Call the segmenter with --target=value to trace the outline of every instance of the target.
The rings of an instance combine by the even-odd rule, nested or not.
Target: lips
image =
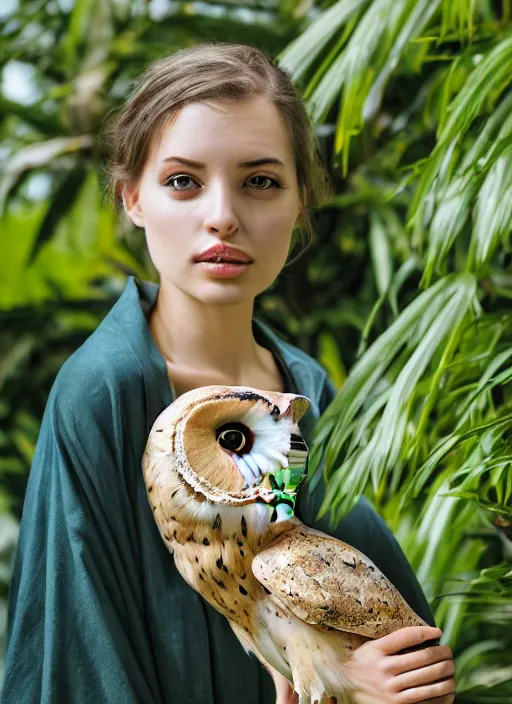
[[[231,263],[248,264],[253,262],[252,258],[240,249],[225,245],[215,245],[193,258],[195,262]]]

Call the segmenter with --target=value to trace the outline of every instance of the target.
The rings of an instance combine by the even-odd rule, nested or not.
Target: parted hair
[[[302,98],[294,86],[288,73],[258,48],[246,45],[223,42],[202,42],[152,62],[136,81],[126,99],[121,105],[108,114],[104,122],[101,138],[107,153],[106,166],[106,188],[109,199],[118,205],[122,204],[121,193],[124,184],[136,184],[140,179],[154,139],[159,138],[187,103],[220,100],[242,100],[262,95],[279,110],[288,131],[295,160],[296,175],[302,207],[298,229],[293,233],[292,248],[299,239],[303,251],[309,247],[315,234],[310,210],[329,201],[332,196],[332,182],[322,163],[315,131]]]

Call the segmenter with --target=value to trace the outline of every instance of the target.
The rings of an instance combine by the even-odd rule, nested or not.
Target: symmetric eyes
[[[187,180],[195,182],[196,181],[186,174],[174,174],[165,181],[163,185],[176,192],[187,192],[193,190],[192,188],[183,187],[183,180]],[[254,179],[263,179],[268,184],[267,187],[261,187],[261,185],[253,185],[252,188],[257,191],[264,191],[269,190],[272,188],[277,189],[282,187],[277,180],[268,176],[261,174],[263,175],[254,175],[247,180]]]
[[[240,423],[232,422],[222,426],[217,429],[217,440],[223,448],[231,452],[241,455],[249,453],[252,447],[254,440],[254,435],[248,427]]]

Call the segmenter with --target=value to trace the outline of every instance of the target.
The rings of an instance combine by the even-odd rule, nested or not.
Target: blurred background
[[[60,366],[95,328],[123,290],[128,275],[156,281],[141,232],[106,203],[99,132],[104,116],[124,99],[134,80],[152,60],[201,41],[228,41],[259,46],[289,72],[307,104],[336,193],[331,204],[315,212],[317,240],[257,301],[257,309],[286,339],[320,360],[340,393],[318,424],[311,467],[325,454],[328,491],[324,508],[336,522],[364,492],[391,526],[415,570],[456,658],[459,702],[506,704],[512,697],[512,0],[266,0],[182,2],[163,0],[1,0],[0,185],[0,688],[5,651],[8,586],[26,483],[46,398]]]

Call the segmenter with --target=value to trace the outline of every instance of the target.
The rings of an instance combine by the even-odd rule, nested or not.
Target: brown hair
[[[161,135],[165,128],[187,103],[227,99],[238,100],[263,95],[280,111],[289,133],[294,154],[297,180],[302,206],[299,235],[304,251],[312,243],[315,233],[309,209],[329,201],[332,196],[332,184],[320,158],[317,139],[303,100],[296,90],[287,72],[279,68],[274,61],[257,48],[245,45],[222,42],[202,42],[192,47],[181,49],[171,55],[153,62],[138,79],[123,105],[107,116],[102,138],[109,155],[106,165],[107,179],[107,195],[118,205],[121,201],[121,187],[123,183],[137,183],[142,173],[155,135]],[[297,239],[294,232],[292,248]]]

